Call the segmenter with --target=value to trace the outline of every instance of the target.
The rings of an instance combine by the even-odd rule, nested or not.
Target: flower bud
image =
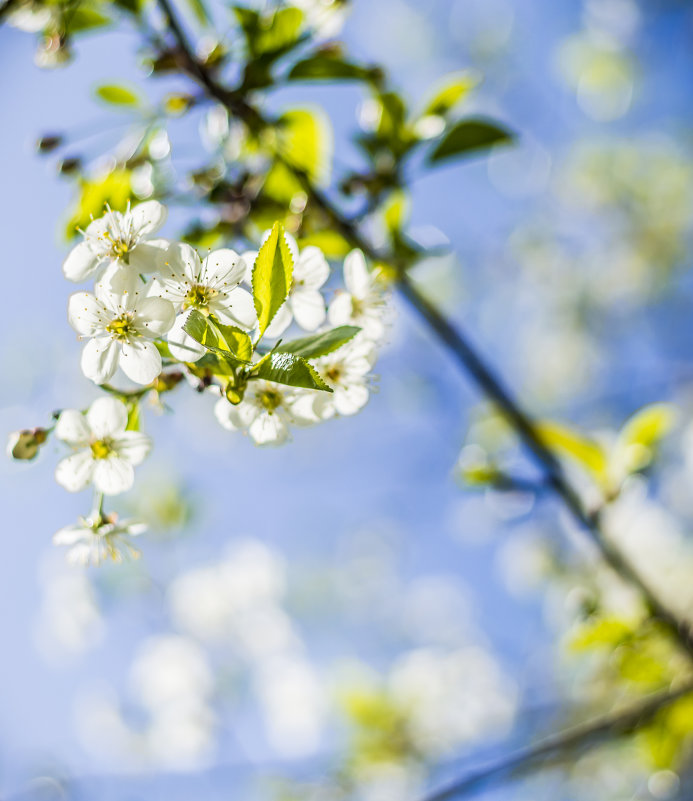
[[[46,440],[49,432],[42,428],[36,428],[34,429],[24,430],[13,432],[8,439],[7,452],[10,457],[16,460],[33,460],[37,455],[40,447]]]

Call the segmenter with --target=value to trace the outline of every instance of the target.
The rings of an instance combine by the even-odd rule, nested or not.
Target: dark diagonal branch
[[[693,693],[693,681],[676,690],[662,692],[649,697],[639,704],[623,711],[604,716],[543,739],[537,744],[519,750],[509,756],[472,771],[460,779],[455,780],[424,797],[423,801],[446,801],[464,796],[470,796],[492,784],[517,778],[534,769],[560,761],[565,755],[592,748],[613,737],[627,734],[651,722],[657,714],[685,696]]]

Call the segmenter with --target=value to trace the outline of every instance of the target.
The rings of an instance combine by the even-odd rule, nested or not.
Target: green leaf
[[[569,457],[581,465],[595,479],[602,484],[606,481],[608,470],[608,458],[604,449],[596,442],[583,436],[560,424],[548,422],[543,422],[535,424],[535,431],[545,445],[551,450]]]
[[[84,5],[77,6],[71,14],[67,16],[65,24],[65,35],[102,28],[112,23],[110,18],[88,6]]]
[[[299,40],[303,18],[303,14],[300,9],[292,7],[281,8],[269,16],[263,16],[254,10],[239,6],[234,6],[233,10],[245,36],[248,50],[251,55],[256,58],[264,56],[276,57],[292,48]]]
[[[308,109],[298,108],[287,111],[279,118],[276,130],[278,149],[280,155],[309,177],[312,182],[319,185],[325,183],[330,171],[333,145],[332,129],[328,117],[318,109]]]
[[[188,0],[188,4],[198,23],[202,26],[207,26],[211,24],[211,19],[205,3],[201,0]]]
[[[448,77],[442,87],[435,93],[426,106],[422,116],[444,116],[472,90],[479,82],[479,76],[472,72],[463,72]]]
[[[352,339],[361,329],[356,326],[345,326],[337,327],[326,332],[281,343],[273,352],[278,353],[289,353],[307,359],[316,358],[331,353]]]
[[[98,98],[111,105],[129,107],[138,107],[141,103],[140,99],[136,93],[122,85],[110,84],[98,86],[95,92]]]
[[[452,158],[459,158],[488,149],[495,145],[508,144],[514,141],[514,136],[510,131],[484,119],[473,119],[469,118],[456,123],[446,131],[441,140],[429,155],[428,161],[432,164]]]
[[[196,310],[192,310],[183,328],[190,336],[209,350],[223,356],[232,356],[236,360],[243,363],[249,363],[253,350],[252,342],[248,334],[238,327],[221,324],[216,320],[206,316]]]
[[[330,80],[351,80],[368,82],[376,79],[381,74],[379,70],[366,68],[346,61],[338,56],[322,53],[307,58],[296,63],[289,72],[288,79],[293,80],[315,81]]]
[[[660,441],[671,431],[676,419],[676,408],[668,403],[657,403],[645,406],[628,419],[620,432],[614,448],[613,460],[616,465],[627,473],[632,473],[643,469],[651,463],[655,455],[656,448]]]
[[[253,371],[253,376],[289,386],[331,392],[333,391],[320,377],[311,365],[301,357],[291,353],[273,351],[264,358]]]
[[[291,285],[293,273],[293,259],[286,240],[283,227],[279,223],[275,223],[268,238],[260,249],[252,271],[252,286],[254,302],[259,326],[258,339],[260,339],[278,310],[287,298]]]
[[[106,174],[94,179],[80,178],[78,188],[78,197],[65,231],[68,240],[75,237],[78,229],[85,229],[93,218],[100,217],[105,211],[106,203],[114,211],[125,211],[128,202],[132,196],[132,173],[129,169],[117,168]]]

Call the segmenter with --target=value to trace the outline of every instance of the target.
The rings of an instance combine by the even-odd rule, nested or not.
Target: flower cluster
[[[70,409],[58,413],[53,427],[29,429],[13,434],[7,451],[16,459],[33,459],[51,433],[72,451],[57,464],[56,481],[71,493],[92,487],[96,497],[91,513],[55,534],[54,543],[69,546],[69,560],[84,565],[138,555],[129,538],[145,530],[139,521],[119,522],[115,514],[103,512],[104,497],[126,492],[134,483],[134,469],[150,453],[151,439],[140,431],[140,402],[148,395],[156,398],[177,386],[185,375],[192,386],[216,395],[215,417],[225,429],[245,432],[256,445],[278,445],[290,439],[291,429],[357,413],[368,401],[378,348],[386,333],[386,290],[379,272],[370,270],[361,251],[351,251],[344,261],[343,284],[326,297],[331,268],[321,250],[313,246],[302,248],[278,223],[264,235],[259,251],[213,250],[203,257],[190,245],[157,236],[167,217],[166,208],[155,200],[119,212],[109,209],[81,232],[83,240],[72,249],[63,263],[64,277],[73,282],[93,281],[91,291],[76,291],[68,301],[68,320],[84,344],[81,357],[82,373],[109,394],[95,401],[86,411]],[[120,390],[107,383],[121,373],[138,387]],[[309,334],[295,339],[286,339],[292,328]]]

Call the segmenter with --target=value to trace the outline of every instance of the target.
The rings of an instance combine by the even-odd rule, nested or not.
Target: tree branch
[[[589,749],[614,736],[627,734],[652,720],[661,711],[685,696],[693,693],[693,681],[674,691],[666,691],[651,696],[641,703],[626,710],[604,716],[543,739],[534,746],[521,749],[509,756],[472,771],[462,778],[455,780],[424,797],[421,801],[447,801],[452,798],[472,795],[494,782],[507,781],[521,776],[542,764],[559,761],[564,754],[579,749]]]
[[[526,448],[544,472],[547,484],[562,501],[575,520],[588,535],[612,569],[639,590],[646,602],[652,615],[659,619],[689,655],[693,658],[693,633],[690,622],[680,619],[655,590],[640,574],[635,565],[608,540],[601,527],[600,510],[592,511],[585,509],[577,492],[568,480],[558,459],[541,439],[531,418],[482,357],[462,330],[451,323],[414,285],[407,274],[408,264],[391,254],[379,252],[361,233],[355,221],[345,218],[334,204],[313,183],[305,171],[299,168],[285,155],[278,153],[277,157],[295,176],[313,204],[320,209],[351,246],[361,249],[371,260],[389,265],[396,271],[398,288],[403,296],[487,397],[494,403],[507,419]],[[220,85],[194,54],[169,0],[157,0],[181,52],[183,69],[215,99],[255,129],[266,126],[268,121],[242,97]]]

